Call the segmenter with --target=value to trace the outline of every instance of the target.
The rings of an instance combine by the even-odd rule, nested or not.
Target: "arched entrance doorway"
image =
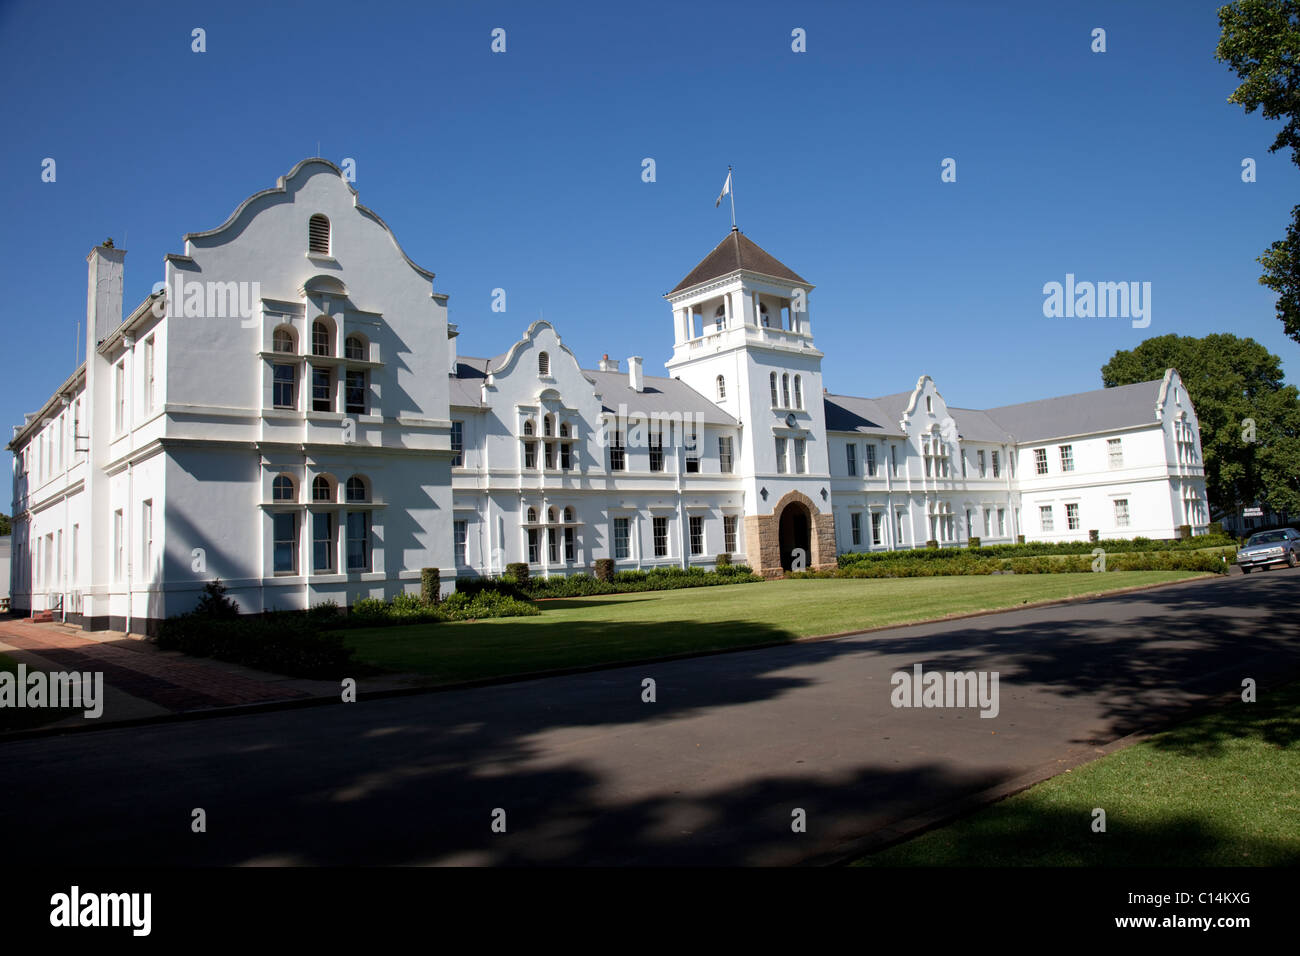
[[[813,563],[811,547],[811,515],[806,505],[798,501],[791,501],[782,510],[779,521],[779,542],[781,567],[785,570],[794,570],[796,553],[800,553],[799,570],[809,569]]]

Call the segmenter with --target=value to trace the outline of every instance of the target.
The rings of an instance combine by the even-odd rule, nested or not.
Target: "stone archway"
[[[830,513],[819,510],[813,500],[799,491],[790,491],[775,504],[771,513],[764,515],[746,515],[745,521],[747,558],[754,571],[767,577],[777,577],[794,568],[795,548],[804,549],[803,564],[806,569],[819,570],[835,567],[837,554],[833,517]]]

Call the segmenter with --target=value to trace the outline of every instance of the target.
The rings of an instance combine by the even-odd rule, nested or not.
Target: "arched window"
[[[369,496],[367,484],[364,478],[354,475],[347,480],[345,487],[345,493],[346,501],[351,502],[364,502],[368,500]]]
[[[329,478],[325,476],[318,476],[313,479],[312,488],[312,500],[318,502],[329,502],[334,500],[333,487]]]
[[[525,420],[523,427],[523,434],[526,436],[533,436],[535,432],[533,422],[530,420]]]
[[[331,355],[331,331],[329,325],[323,321],[317,319],[312,326],[312,355],[327,356]]]
[[[565,507],[563,514],[563,519],[565,523],[574,523],[574,513],[572,507]]]
[[[555,507],[548,508],[548,518],[547,516],[548,523],[554,524],[557,523],[557,513]]]
[[[547,414],[543,419],[544,437],[550,437],[554,434],[553,427],[553,416]]]
[[[295,501],[294,484],[293,480],[290,476],[284,475],[279,475],[274,478],[272,488],[274,501]]]
[[[719,305],[715,311],[714,316],[715,326],[715,330],[720,331],[724,329],[725,323],[725,305]]]
[[[566,438],[570,437],[570,427],[568,423],[561,423],[559,433],[561,438]]]
[[[770,375],[771,404],[774,408],[778,406],[777,373],[773,372]]]
[[[309,252],[325,255],[329,255],[331,246],[330,223],[327,217],[316,213],[309,218]]]
[[[276,329],[273,335],[273,351],[277,353],[288,353],[292,354],[296,351],[295,346],[295,339],[292,330],[286,327],[281,327]]]
[[[801,383],[801,375],[795,375],[794,380],[794,396],[796,408],[804,409]]]
[[[783,407],[787,408],[791,407],[790,396],[790,377],[788,373],[782,374],[782,391]]]
[[[537,521],[537,513],[535,508],[529,507],[527,510],[527,524],[535,524]]]
[[[928,414],[933,412],[933,400],[931,396],[926,396],[926,406]]]
[[[550,371],[549,354],[545,351],[541,351],[538,356],[538,372],[539,376],[550,376]]]
[[[725,381],[724,376],[720,375],[716,377],[717,400],[724,400],[726,397]]]
[[[362,360],[366,359],[366,350],[364,341],[360,336],[354,335],[349,335],[345,342],[345,356],[347,359]]]

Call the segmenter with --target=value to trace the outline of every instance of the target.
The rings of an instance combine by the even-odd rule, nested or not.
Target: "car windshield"
[[[1285,533],[1281,531],[1273,531],[1253,535],[1247,542],[1247,546],[1271,543],[1276,543],[1285,540]]]

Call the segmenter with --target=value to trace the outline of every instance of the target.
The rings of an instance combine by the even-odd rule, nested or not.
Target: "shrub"
[[[1021,544],[1021,545],[1025,544],[1025,534],[1017,534],[1017,544]]]
[[[421,568],[421,599],[424,604],[429,605],[436,604],[440,599],[440,570],[436,568]]]
[[[981,545],[981,538],[976,536],[972,536],[968,538],[967,547],[971,549],[978,549]]]
[[[719,569],[730,566],[732,563],[731,555],[728,553],[719,553],[715,559],[715,568]]]
[[[470,620],[488,618],[523,616],[535,616],[541,613],[533,603],[491,590],[482,590],[472,596],[459,591],[449,596],[439,607],[448,620]]]
[[[477,577],[457,578],[455,584],[456,590],[451,594],[462,593],[471,597],[483,591],[490,591],[502,594],[522,600],[529,600],[530,596],[528,592],[521,588],[513,577],[503,576],[498,578]]]
[[[1100,540],[1099,533],[1099,529],[1090,529],[1089,534],[1089,541],[1095,543]]]
[[[1189,524],[1178,525],[1177,533],[1177,537],[1181,539],[1187,539],[1192,537],[1192,530]]]
[[[229,620],[237,618],[240,613],[239,606],[236,601],[226,596],[227,589],[217,578],[206,584],[193,612],[198,617],[213,620]]]
[[[521,585],[527,585],[529,578],[529,567],[526,563],[518,562],[506,564],[506,575],[513,579]]]
[[[615,561],[609,558],[601,558],[594,561],[594,571],[596,579],[603,581],[610,581],[614,574]]]
[[[926,540],[926,549],[936,550],[939,548],[939,544],[937,540],[933,539]]]
[[[341,636],[319,633],[310,615],[298,612],[272,612],[265,615],[223,619],[187,614],[167,619],[160,624],[156,641],[159,647],[197,656],[215,658],[285,675],[315,678],[334,678],[359,672],[351,650],[344,645]]]

